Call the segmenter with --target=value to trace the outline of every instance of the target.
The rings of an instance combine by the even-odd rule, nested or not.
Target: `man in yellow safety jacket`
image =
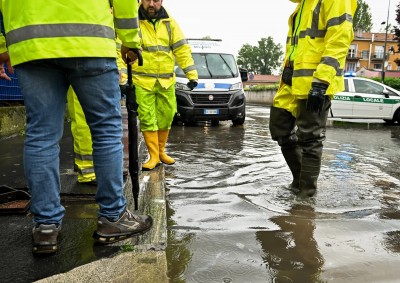
[[[353,28],[352,21],[357,5],[357,0],[290,0],[298,4],[289,19],[289,28],[283,70],[279,88],[273,102],[270,114],[270,130],[273,140],[277,141],[284,157],[293,175],[293,181],[290,187],[294,192],[302,197],[310,197],[314,195],[317,189],[317,181],[320,172],[323,143],[325,139],[325,126],[333,95],[344,89],[344,76],[345,60],[348,52],[349,46],[353,39]]]
[[[172,18],[162,5],[162,0],[142,0],[139,9],[139,19],[142,53],[144,61],[148,62],[141,67],[136,63],[132,65],[133,82],[135,86],[136,98],[138,105],[138,115],[140,123],[140,129],[143,135],[150,157],[148,161],[142,165],[142,170],[152,170],[161,162],[169,165],[175,163],[174,159],[165,153],[165,148],[169,133],[176,110],[175,83],[175,72],[174,74],[175,58],[177,63],[185,73],[189,80],[188,87],[192,89],[197,86],[198,74],[194,64],[190,48],[177,22]]]
[[[97,182],[96,200],[99,206],[97,228],[93,235],[97,242],[104,244],[112,243],[148,231],[152,226],[152,217],[147,215],[135,215],[127,209],[127,202],[123,192],[123,168],[122,123],[120,100],[119,76],[116,61],[115,32],[122,41],[121,53],[123,58],[139,52],[138,5],[137,1],[127,0],[96,0],[74,1],[55,0],[49,1],[23,0],[0,0],[0,11],[3,16],[5,34],[0,34],[0,65],[6,63],[11,73],[15,69],[24,99],[26,114],[26,134],[24,148],[24,170],[31,196],[30,211],[32,215],[33,225],[32,233],[34,254],[55,253],[65,211],[60,199],[59,144],[63,131],[66,96],[70,85],[74,89],[82,107],[92,136],[93,148],[93,159]],[[7,79],[4,70],[0,70],[0,78]],[[110,4],[113,5],[113,14],[110,13]]]

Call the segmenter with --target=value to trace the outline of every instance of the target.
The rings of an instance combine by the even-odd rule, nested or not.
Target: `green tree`
[[[361,30],[367,32],[371,32],[371,30],[373,25],[372,20],[372,16],[369,5],[365,2],[362,0],[357,0],[358,4],[353,20],[353,26],[354,30]]]
[[[255,67],[257,64],[257,58],[256,53],[258,52],[257,47],[253,46],[249,44],[244,44],[240,50],[239,49],[238,57],[237,61],[239,66],[248,70],[249,71],[255,71]]]
[[[262,38],[258,42],[258,46],[253,46],[249,44],[244,44],[239,51],[238,56],[238,62],[239,66],[257,74],[269,75],[280,66],[283,53],[281,44],[275,44],[271,36],[267,38]]]

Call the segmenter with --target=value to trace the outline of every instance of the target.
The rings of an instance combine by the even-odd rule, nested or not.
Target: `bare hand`
[[[10,82],[11,78],[7,75],[4,68],[4,64],[5,62],[9,73],[13,74],[14,73],[13,69],[11,65],[10,59],[8,53],[9,52],[5,52],[0,54],[0,78],[5,80],[9,80]]]
[[[127,65],[128,63],[128,58],[129,60],[129,64],[133,64],[138,58],[137,56],[130,48],[123,45],[121,45],[121,53],[122,59]]]

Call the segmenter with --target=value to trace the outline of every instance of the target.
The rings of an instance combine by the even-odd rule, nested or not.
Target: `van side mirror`
[[[248,72],[247,70],[243,68],[239,68],[240,73],[241,77],[241,81],[244,82],[248,81]]]

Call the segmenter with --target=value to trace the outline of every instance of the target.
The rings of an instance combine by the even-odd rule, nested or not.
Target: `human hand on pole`
[[[142,49],[136,48],[130,48],[123,45],[121,45],[121,56],[123,60],[126,64],[133,64],[137,59],[138,61],[138,65],[141,66],[143,65]]]

